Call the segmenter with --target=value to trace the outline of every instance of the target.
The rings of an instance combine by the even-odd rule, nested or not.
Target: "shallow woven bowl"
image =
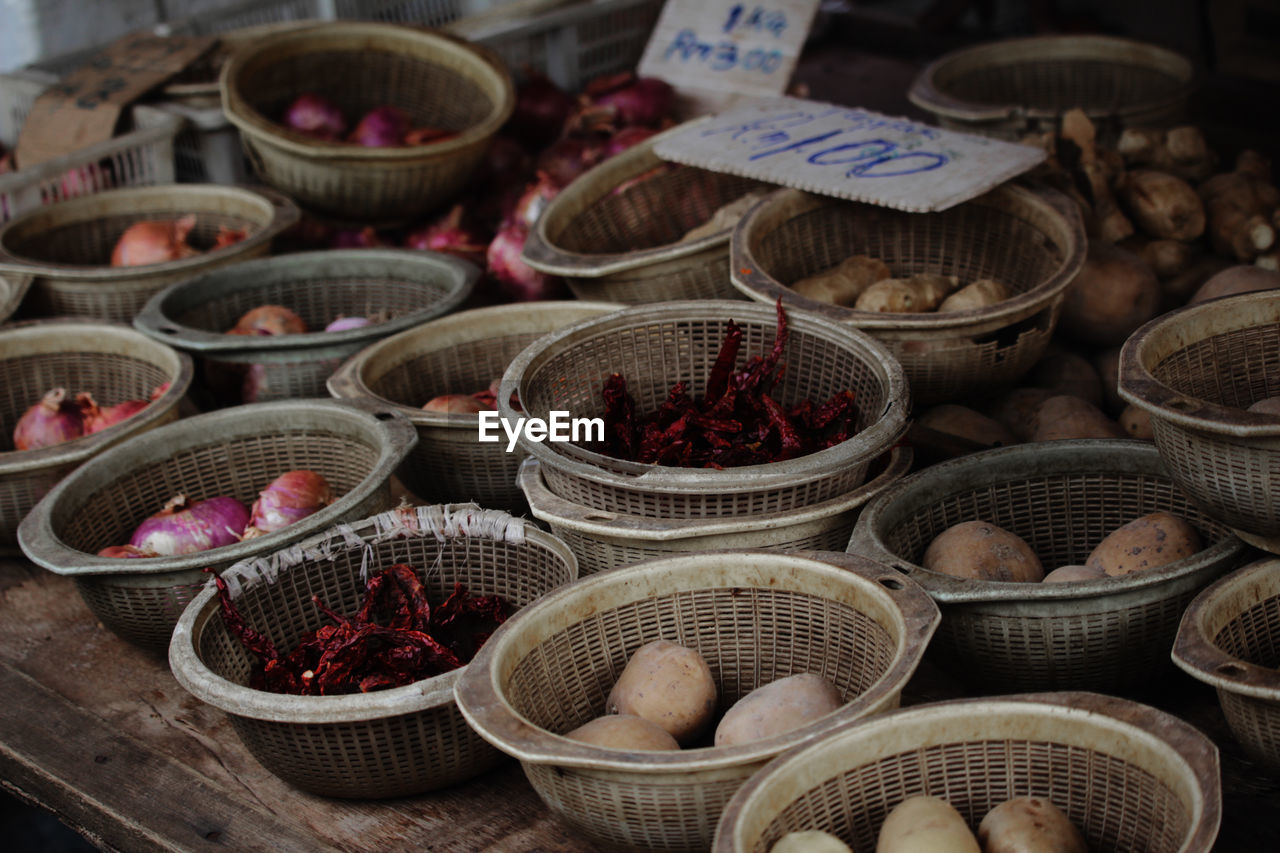
[[[267,254],[274,238],[297,221],[300,212],[292,202],[271,191],[228,186],[183,184],[113,190],[47,205],[15,218],[0,229],[0,272],[35,276],[27,301],[29,309],[43,315],[85,316],[130,323],[150,297],[165,286],[228,264]],[[193,213],[198,221],[187,242],[203,253],[176,261],[133,267],[111,267],[112,250],[125,230],[136,222],[147,220],[174,220]],[[247,238],[227,247],[209,252],[220,226],[248,230]]]
[[[1183,618],[1172,653],[1174,663],[1195,678],[1216,687],[1224,715],[1235,737],[1253,757],[1268,764],[1272,770],[1280,770],[1280,668],[1280,559],[1270,558],[1247,565],[1212,584],[1193,600]]]
[[[522,258],[534,269],[563,277],[576,297],[632,304],[662,302],[677,299],[740,299],[729,279],[729,246],[731,227],[689,242],[678,242],[687,231],[710,220],[717,209],[747,193],[771,186],[748,178],[661,161],[652,150],[658,138],[651,138],[601,163],[572,182],[549,203],[526,240]]]
[[[391,506],[390,475],[417,440],[412,426],[394,411],[327,400],[298,400],[241,406],[188,418],[109,448],[72,472],[41,500],[19,527],[18,540],[25,555],[39,566],[73,577],[85,602],[105,626],[131,643],[163,650],[183,609],[205,583],[204,567],[220,569],[242,559],[271,552],[334,524],[368,516]],[[324,476],[336,496],[334,503],[274,533],[194,554],[142,559],[115,559],[96,556],[103,547],[127,543],[137,525],[178,493],[197,500],[225,494],[247,505],[278,475],[304,467]]]
[[[1080,107],[1099,127],[1103,138],[1115,138],[1124,127],[1155,127],[1175,125],[1183,118],[1193,82],[1193,66],[1184,56],[1154,45],[1107,36],[1051,36],[1000,40],[948,53],[925,68],[914,81],[907,96],[917,106],[933,114],[940,126],[1014,140],[1028,133],[1056,130],[1063,112]]]
[[[247,687],[254,657],[226,630],[214,590],[208,586],[182,615],[170,647],[170,666],[179,683],[201,700],[226,711],[241,741],[265,767],[295,787],[324,796],[366,798],[407,796],[459,783],[495,765],[505,757],[469,728],[454,704],[453,687],[467,667],[393,689],[346,695],[316,697],[275,694]],[[460,581],[473,594],[500,595],[518,608],[576,577],[576,564],[567,546],[522,520],[477,506],[435,505],[395,510],[319,534],[286,550],[238,563],[224,573],[238,608],[249,626],[265,634],[280,650],[292,649],[303,634],[330,622],[310,601],[313,594],[338,613],[355,613],[364,594],[363,572],[406,562],[420,571],[431,603],[441,602]]]
[[[342,364],[327,381],[329,392],[339,399],[370,400],[394,408],[410,420],[418,430],[419,442],[396,474],[412,493],[432,502],[474,501],[485,507],[516,511],[524,508],[524,497],[515,480],[524,451],[506,451],[506,441],[485,444],[478,441],[479,416],[422,411],[422,404],[444,393],[471,393],[486,389],[495,378],[500,378],[513,357],[540,336],[576,322],[620,309],[616,304],[569,301],[551,301],[478,308],[443,317],[371,344]]]
[[[487,642],[456,686],[455,693],[465,719],[487,740],[520,760],[533,788],[555,813],[606,849],[703,850],[710,844],[720,810],[742,782],[780,751],[815,738],[846,721],[896,707],[903,687],[915,668],[938,621],[937,607],[910,581],[860,558],[826,552],[724,551],[676,556],[592,575],[549,594],[507,622]],[[696,649],[708,663],[717,685],[721,712],[752,689],[782,677],[807,671],[821,674],[835,684],[847,703],[838,710],[802,728],[756,742],[728,747],[699,746],[671,752],[632,752],[602,748],[567,739],[563,734],[604,713],[606,697],[631,654],[642,645],[662,638]]]
[[[474,265],[443,254],[408,250],[361,249],[308,252],[246,262],[173,284],[151,298],[133,322],[136,327],[152,337],[201,357],[214,394],[239,403],[246,372],[252,372],[252,394],[243,395],[246,403],[326,395],[325,382],[343,360],[380,339],[434,319],[460,306],[469,296],[480,273]],[[267,304],[282,305],[296,312],[307,325],[308,333],[270,336],[246,336],[225,334],[247,310]],[[376,320],[366,327],[336,332],[322,330],[337,317],[364,317]]]
[[[191,359],[126,327],[103,322],[47,320],[0,327],[0,550],[16,550],[18,525],[38,501],[65,475],[106,447],[177,418],[179,404],[191,383],[193,370]],[[165,382],[170,384],[161,396],[137,414],[100,432],[49,447],[23,451],[14,450],[13,431],[20,417],[54,387],[66,387],[69,397],[86,390],[103,406],[134,399],[149,399],[153,391]]]
[[[1210,853],[1221,822],[1221,789],[1218,751],[1211,741],[1191,725],[1160,710],[1131,701],[1090,693],[1046,693],[945,702],[911,708],[852,724],[778,758],[743,786],[725,809],[716,834],[714,853],[764,853],[786,833],[817,828],[835,835],[857,850],[874,851],[881,825],[890,810],[907,797],[926,795],[946,799],[975,830],[988,810],[1012,797],[1035,796],[1051,800],[1080,829],[1093,853]]]
[[[847,388],[856,394],[858,432],[838,445],[791,460],[718,470],[669,467],[618,460],[569,442],[533,442],[522,431],[519,446],[540,460],[545,481],[554,494],[592,509],[656,518],[700,518],[780,512],[843,496],[863,483],[869,464],[896,443],[905,430],[910,401],[901,367],[878,342],[855,329],[803,311],[788,311],[789,340],[781,361],[787,367],[771,394],[784,408],[807,398],[817,405]],[[687,381],[690,396],[701,395],[731,318],[744,330],[737,369],[753,355],[766,355],[773,346],[778,318],[774,307],[719,300],[696,300],[635,307],[581,323],[535,341],[510,362],[497,399],[500,413],[512,423],[522,416],[548,419],[551,411],[568,412],[571,418],[603,417],[601,389],[611,373],[622,373],[638,414],[655,410],[677,381]],[[516,391],[525,411],[515,413],[509,399]]]
[[[976,453],[928,467],[887,488],[863,509],[848,549],[899,570],[920,583],[943,608],[944,618],[934,649],[956,671],[990,691],[1007,692],[1031,689],[1087,689],[1114,692],[1136,691],[1173,672],[1167,659],[1183,610],[1201,588],[1239,563],[1245,548],[1229,529],[1200,510],[1171,478],[1155,449],[1147,442],[1120,440],[1073,440],[1027,444]],[[919,565],[929,543],[947,528],[963,521],[984,520],[1019,535],[1032,547],[1047,571],[1062,565],[1081,564],[1107,534],[1131,520],[1155,511],[1167,511],[1186,518],[1199,532],[1205,547],[1199,553],[1159,568],[1126,576],[1073,583],[1010,583],[959,579]]]
[[[344,220],[371,221],[403,220],[442,205],[462,188],[483,157],[491,139],[514,109],[514,85],[506,68],[484,48],[440,33],[390,24],[344,21],[266,36],[232,55],[223,67],[220,83],[224,113],[239,129],[258,176],[308,208]],[[352,128],[364,113],[378,105],[396,106],[410,115],[413,127],[434,127],[459,132],[453,139],[424,145],[376,148],[316,140],[277,122],[292,101],[306,91],[326,96],[343,112]]]
[[[732,240],[731,273],[734,286],[754,300],[771,303],[781,297],[784,303],[860,329],[875,337],[903,365],[916,405],[967,399],[1016,382],[1042,355],[1056,327],[1065,290],[1083,262],[1086,244],[1078,207],[1056,191],[1008,184],[940,213],[910,213],[787,189],[774,192],[739,221]],[[860,253],[881,259],[898,278],[918,273],[956,275],[963,285],[985,276],[1003,281],[1016,295],[993,306],[948,313],[882,313],[859,311],[798,296],[788,285]]]
[[[1272,552],[1280,551],[1280,505],[1274,485],[1280,474],[1280,418],[1245,411],[1253,402],[1280,394],[1280,292],[1264,291],[1210,301],[1164,314],[1135,331],[1122,347],[1119,374],[1120,397],[1149,413],[1155,442],[1173,478],[1208,513],[1234,529],[1241,539]]]

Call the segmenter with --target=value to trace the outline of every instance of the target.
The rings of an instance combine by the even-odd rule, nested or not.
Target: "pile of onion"
[[[497,411],[496,401],[501,381],[500,377],[494,379],[486,389],[468,394],[456,393],[439,395],[431,399],[421,407],[424,411],[451,414],[474,414],[484,411]],[[511,401],[516,411],[522,411],[514,392]]]
[[[148,220],[136,222],[124,231],[113,248],[111,265],[129,267],[169,262],[201,254],[200,250],[189,245],[188,238],[196,224],[198,218],[193,214],[174,220]],[[248,238],[248,229],[220,225],[210,251],[226,248]]]
[[[114,425],[141,411],[167,391],[170,384],[165,383],[152,391],[149,400],[128,400],[105,407],[100,406],[89,392],[80,392],[72,399],[65,388],[55,388],[46,393],[39,402],[27,409],[17,422],[13,434],[14,448],[21,451],[47,447],[95,433]]]
[[[304,93],[293,101],[282,116],[282,124],[291,129],[320,140],[335,142],[345,142],[366,147],[384,147],[415,146],[438,142],[457,136],[457,132],[435,127],[413,127],[411,117],[400,108],[390,105],[378,105],[364,114],[348,134],[348,120],[333,102],[316,93]]]

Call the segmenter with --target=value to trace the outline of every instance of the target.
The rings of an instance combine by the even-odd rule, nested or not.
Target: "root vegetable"
[[[565,737],[586,743],[607,748],[634,751],[664,751],[677,750],[681,747],[668,732],[656,724],[636,715],[616,714],[597,718],[566,733]]]
[[[1124,525],[1107,535],[1094,549],[1086,560],[1085,565],[1102,569],[1110,577],[1152,569],[1189,557],[1200,551],[1203,546],[1198,532],[1185,519],[1168,512],[1160,511],[1143,516]]]
[[[697,739],[711,721],[717,701],[717,690],[709,665],[697,651],[666,640],[658,640],[639,647],[631,656],[607,698],[606,711],[610,714],[634,714],[657,724],[683,745]]]
[[[1042,582],[1047,583],[1066,583],[1093,580],[1108,576],[1101,568],[1096,568],[1083,565],[1065,565],[1051,571],[1046,574]]]
[[[1245,149],[1238,154],[1235,164],[1235,172],[1244,174],[1264,183],[1271,183],[1273,179],[1272,165],[1268,157],[1253,149]]]
[[[1273,396],[1257,400],[1247,408],[1249,412],[1280,416],[1280,396]]]
[[[1029,384],[1059,394],[1071,395],[1088,401],[1099,407],[1103,401],[1103,384],[1102,379],[1092,363],[1083,356],[1065,349],[1053,347],[1033,366],[1028,379]]]
[[[67,399],[67,391],[63,388],[54,388],[45,394],[39,402],[27,409],[17,422],[13,434],[14,448],[19,451],[36,449],[54,445],[81,437],[84,433],[83,413],[77,403]]]
[[[1087,259],[1067,289],[1060,321],[1063,332],[1080,341],[1099,346],[1115,346],[1121,344],[1137,328],[1156,315],[1159,309],[1161,292],[1154,273],[1137,255],[1114,246],[1090,240]]]
[[[1047,799],[1040,797],[1020,797],[1003,802],[988,812],[979,825],[978,838],[985,853],[1089,853],[1084,837],[1080,831],[1060,809]]]
[[[793,283],[791,289],[803,297],[832,304],[852,307],[864,291],[873,284],[892,276],[889,267],[881,260],[864,255],[855,255],[845,259],[839,264]]]
[[[1116,415],[1124,409],[1125,404],[1118,391],[1118,379],[1120,347],[1113,347],[1095,353],[1092,363],[1100,379],[1101,384],[1104,408],[1109,414]]]
[[[935,310],[958,284],[957,277],[923,273],[904,279],[887,279],[874,283],[864,291],[855,304],[855,310],[888,313],[921,313]]]
[[[1214,254],[1207,254],[1202,256],[1183,272],[1167,280],[1160,283],[1162,294],[1162,310],[1172,310],[1187,304],[1197,290],[1212,277],[1231,266],[1232,262]]]
[[[1270,220],[1271,209],[1276,206],[1276,189],[1258,177],[1261,168],[1246,161],[1246,171],[1237,171],[1216,175],[1202,183],[1198,188],[1208,219],[1210,239],[1215,252],[1244,261],[1250,261],[1260,253],[1269,250],[1275,242],[1275,228]]]
[[[726,711],[715,730],[714,740],[715,746],[728,746],[766,739],[804,726],[837,710],[844,703],[840,693],[830,681],[815,673],[801,673],[764,684],[742,697]]]
[[[1006,285],[996,279],[984,278],[975,281],[951,294],[944,299],[937,309],[940,313],[946,312],[970,310],[994,305],[1009,298],[1012,294]]]
[[[939,404],[925,411],[917,420],[918,426],[983,447],[1007,446],[1019,443],[1019,438],[1002,423],[975,410],[958,404]]]
[[[717,209],[709,220],[689,230],[678,242],[688,242],[717,234],[733,228],[746,212],[766,195],[766,191],[755,191],[744,195],[725,204]]]
[[[1160,171],[1140,169],[1127,172],[1117,182],[1118,193],[1136,224],[1147,234],[1160,239],[1193,240],[1204,232],[1206,219],[1204,206],[1196,192],[1190,185],[1178,177]]]
[[[1148,265],[1159,279],[1164,280],[1177,275],[1189,268],[1196,258],[1196,250],[1190,244],[1175,240],[1148,239],[1140,237],[1132,237],[1121,242],[1120,247],[1135,253]]]
[[[921,562],[924,568],[961,578],[1008,582],[1033,582],[1041,580],[1044,573],[1039,559],[1031,548],[1019,535],[986,521],[976,520],[953,525],[934,538],[926,550]]]
[[[1106,416],[1099,408],[1088,401],[1070,395],[1059,395],[1045,400],[1037,411],[1037,426],[1031,440],[1036,441],[1093,438],[1123,438],[1128,436],[1117,423]]]
[[[989,415],[1002,424],[1021,441],[1030,441],[1037,430],[1039,407],[1047,400],[1056,394],[1052,391],[1040,388],[1022,387],[1013,389],[997,398],[988,410]]]
[[[1165,131],[1143,128],[1128,128],[1122,134],[1117,144],[1117,151],[1129,167],[1147,167],[1166,172],[1186,180],[1202,180],[1212,173],[1216,159],[1199,129],[1193,126],[1182,126]]]
[[[1192,296],[1187,304],[1196,304],[1219,297],[1271,289],[1280,288],[1280,274],[1254,265],[1245,264],[1230,267],[1209,278]]]
[[[136,222],[124,231],[113,248],[111,266],[137,266],[163,263],[198,255],[199,251],[187,244],[187,239],[196,224],[196,216],[190,215],[171,221],[144,221]]]
[[[902,801],[889,813],[881,827],[877,840],[876,853],[982,853],[977,841],[958,811],[944,800],[926,796],[916,796]]]
[[[1151,423],[1150,414],[1144,409],[1130,404],[1121,413],[1118,420],[1119,424],[1132,438],[1149,441],[1154,440]]]
[[[820,830],[805,830],[786,834],[771,847],[769,853],[852,853],[851,848],[835,836]]]

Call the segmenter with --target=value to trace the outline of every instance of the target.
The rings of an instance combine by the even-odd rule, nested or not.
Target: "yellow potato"
[[[1006,801],[995,807],[983,818],[978,830],[978,839],[986,853],[1088,853],[1088,848],[1080,831],[1059,808],[1047,799],[1038,797],[1021,797]]]
[[[657,724],[683,745],[695,740],[705,729],[713,717],[717,700],[717,689],[709,666],[697,651],[666,640],[658,640],[640,647],[632,655],[607,698],[607,714],[634,714]]]
[[[1191,556],[1203,548],[1198,532],[1184,519],[1171,513],[1160,511],[1135,519],[1112,532],[1097,545],[1086,560],[1086,566],[1102,569],[1107,575],[1114,576],[1155,568]]]
[[[969,284],[946,297],[936,310],[941,313],[976,309],[996,304],[1009,298],[1012,294],[1007,286],[995,279],[983,278]]]
[[[874,283],[859,296],[854,307],[859,311],[894,313],[921,313],[935,310],[958,283],[957,277],[923,273],[905,279],[889,278]]]
[[[919,426],[984,447],[1008,446],[1019,443],[1019,439],[1000,422],[966,406],[948,403],[934,406],[922,413],[916,421]]]
[[[946,801],[934,797],[918,796],[904,800],[889,813],[881,827],[875,853],[983,853],[962,816]]]
[[[1150,415],[1146,410],[1134,405],[1130,404],[1121,413],[1119,420],[1121,427],[1131,436],[1136,439],[1152,441],[1154,437],[1152,429]]]
[[[1043,579],[1043,583],[1066,583],[1098,579],[1107,576],[1101,568],[1081,565],[1064,565],[1047,573]]]
[[[889,267],[878,259],[863,255],[853,255],[839,264],[793,283],[790,288],[799,295],[814,300],[849,307],[853,306],[861,294],[871,285],[880,280],[889,278],[891,274]]]
[[[677,750],[681,747],[672,736],[660,726],[641,717],[627,714],[618,714],[599,717],[567,733],[565,737],[601,747],[634,751]]]
[[[852,853],[851,848],[834,835],[818,830],[807,830],[789,833],[778,840],[770,849],[770,853]]]
[[[716,729],[714,741],[716,746],[734,745],[763,739],[801,727],[838,709],[844,703],[840,693],[832,683],[816,673],[801,673],[767,683],[745,695],[726,711]]]
[[[955,524],[935,537],[926,550],[922,564],[927,569],[963,578],[1012,582],[1040,582],[1044,574],[1040,560],[1025,541],[1015,534],[986,521],[977,520]]]
[[[1103,438],[1125,438],[1129,436],[1119,424],[1106,416],[1099,408],[1086,400],[1070,395],[1059,395],[1046,399],[1036,411],[1036,427],[1031,439],[1032,442],[1070,439]]]

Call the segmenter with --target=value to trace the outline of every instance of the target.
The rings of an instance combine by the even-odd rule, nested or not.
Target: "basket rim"
[[[715,470],[675,467],[615,460],[580,448],[564,454],[545,443],[529,441],[522,429],[517,443],[523,451],[572,476],[614,487],[677,491],[751,492],[777,486],[794,486],[802,482],[827,476],[834,467],[871,456],[870,450],[884,449],[896,443],[906,431],[910,406],[909,388],[903,368],[883,344],[862,331],[803,310],[787,311],[789,329],[810,331],[841,342],[845,350],[861,356],[882,373],[887,403],[877,419],[842,443],[790,460]],[[524,383],[525,374],[561,342],[585,332],[657,322],[705,319],[720,320],[735,318],[776,324],[776,310],[761,304],[726,300],[688,300],[638,305],[572,325],[537,339],[516,356],[504,372],[497,399],[500,416],[514,423],[528,413],[514,411],[509,401]],[[637,474],[619,474],[589,460],[625,465]]]
[[[197,644],[209,622],[219,614],[219,602],[211,579],[184,611],[173,632],[168,654],[170,669],[181,686],[201,701],[235,716],[289,724],[363,722],[417,712],[454,702],[454,684],[471,664],[403,686],[364,693],[323,696],[297,696],[253,689],[217,675],[200,657]],[[484,510],[474,503],[426,505],[396,509],[354,522],[333,526],[279,551],[235,563],[220,574],[238,576],[246,588],[262,582],[274,583],[275,573],[306,569],[305,560],[325,559],[338,552],[369,548],[408,512],[420,519],[442,512],[444,520],[485,513],[496,524],[518,526],[525,541],[552,552],[566,564],[572,577],[577,575],[577,559],[565,543],[527,521],[498,510]],[[433,531],[420,527],[417,536],[435,538]],[[474,534],[464,529],[452,533],[469,538]]]
[[[1122,470],[1160,475],[1176,486],[1154,444],[1134,439],[1073,439],[1013,445],[976,452],[932,465],[892,483],[867,503],[856,524],[847,549],[889,566],[920,583],[938,602],[1008,604],[1101,598],[1118,593],[1128,593],[1164,585],[1201,572],[1243,553],[1246,545],[1231,532],[1193,555],[1153,569],[1119,576],[1066,583],[1030,583],[964,579],[929,570],[893,553],[883,541],[881,532],[896,502],[972,489],[987,482],[1002,482],[1000,470],[1010,460],[1028,459],[1025,475]],[[1117,463],[1117,456],[1125,459],[1124,467]],[[1107,465],[1097,464],[1100,457]]]
[[[147,346],[155,357],[171,355],[176,361],[176,372],[164,393],[136,414],[103,430],[68,441],[46,447],[23,451],[15,450],[0,452],[0,476],[55,468],[79,463],[111,445],[146,431],[173,411],[185,396],[194,378],[194,363],[190,356],[147,337],[124,324],[93,318],[57,318],[26,321],[0,327],[0,339],[65,338],[69,343],[68,349],[74,349],[78,340],[98,342],[110,339]]]
[[[133,320],[134,327],[151,337],[181,349],[204,353],[234,353],[242,355],[368,343],[450,312],[468,299],[481,275],[481,270],[474,264],[447,254],[422,250],[369,248],[371,249],[321,250],[258,258],[210,270],[167,286],[152,296]],[[323,262],[326,276],[359,276],[359,268],[368,261],[400,265],[408,268],[419,267],[447,285],[447,293],[438,301],[382,322],[339,332],[312,331],[299,334],[258,336],[233,335],[210,331],[181,323],[171,318],[167,312],[173,301],[199,294],[210,297],[196,304],[203,306],[260,285],[253,277],[260,272],[281,269],[289,270],[309,262]],[[210,292],[209,285],[220,280],[231,280],[236,286],[225,292]]]
[[[398,413],[363,401],[339,401],[319,398],[286,400],[242,405],[188,417],[121,442],[86,461],[56,484],[18,525],[18,542],[27,559],[55,573],[69,576],[161,574],[227,563],[298,540],[313,531],[333,524],[387,480],[419,440],[415,428]],[[79,551],[66,544],[53,529],[51,517],[56,508],[99,478],[106,478],[118,465],[126,470],[141,458],[169,458],[148,456],[146,448],[171,436],[180,441],[180,449],[199,445],[227,431],[277,419],[287,429],[291,412],[324,412],[336,423],[354,424],[377,437],[378,455],[366,476],[347,493],[328,506],[284,528],[262,536],[195,553],[142,559],[110,558]],[[118,475],[109,477],[110,483],[120,479]]]
[[[1062,260],[1053,274],[1035,286],[990,306],[951,312],[897,313],[868,312],[818,301],[800,295],[764,271],[751,248],[764,217],[779,206],[794,205],[800,214],[830,206],[874,206],[788,188],[779,189],[751,208],[736,224],[731,242],[730,281],[737,290],[757,302],[772,302],[781,296],[785,305],[876,332],[931,331],[942,330],[974,334],[1004,326],[1034,314],[1061,297],[1085,261],[1087,244],[1080,209],[1068,197],[1046,185],[1027,185],[1009,182],[961,204],[991,205],[1005,199],[1035,207],[1062,222],[1066,246]]]
[[[787,804],[770,805],[769,790],[819,756],[848,742],[866,741],[881,737],[893,742],[894,730],[904,722],[953,721],[971,724],[973,720],[1008,715],[1039,715],[1060,723],[1079,724],[1104,729],[1108,734],[1157,746],[1166,756],[1178,759],[1192,799],[1189,836],[1181,851],[1209,851],[1220,827],[1222,812],[1219,751],[1212,741],[1192,725],[1168,712],[1128,699],[1084,691],[1061,691],[946,700],[900,709],[878,716],[851,721],[826,737],[787,750],[746,781],[732,796],[719,818],[712,853],[740,853],[751,848],[745,844],[743,815],[776,813]]]
[[[1152,417],[1186,429],[1235,438],[1271,438],[1280,436],[1280,418],[1223,405],[1182,393],[1157,379],[1147,365],[1212,336],[1268,323],[1280,323],[1280,293],[1270,290],[1224,296],[1171,311],[1149,321],[1134,332],[1121,347],[1118,381],[1118,392],[1121,398],[1149,413]],[[1240,318],[1254,311],[1258,316]]]
[[[1274,576],[1280,569],[1280,558],[1272,556],[1257,560],[1215,581],[1199,593],[1184,612],[1171,652],[1171,660],[1190,676],[1219,690],[1274,703],[1280,703],[1280,671],[1246,661],[1228,654],[1215,643],[1209,628],[1209,621],[1223,601],[1236,595],[1260,576]]]
[[[937,605],[914,583],[864,558],[837,552],[805,551],[777,552],[747,549],[691,552],[596,572],[548,592],[500,626],[482,647],[455,686],[455,698],[464,718],[475,731],[502,751],[524,763],[579,768],[596,772],[619,772],[648,775],[714,771],[744,766],[766,760],[792,744],[807,742],[838,727],[852,715],[871,712],[896,698],[918,665],[941,618]],[[798,573],[820,574],[852,583],[875,596],[903,619],[903,633],[885,672],[859,696],[836,711],[801,728],[750,743],[664,752],[615,750],[579,742],[540,728],[515,710],[507,700],[494,663],[500,654],[513,654],[523,641],[516,629],[546,612],[559,610],[576,600],[595,602],[597,611],[611,588],[625,589],[646,573],[684,564],[691,575],[703,565],[728,559],[739,559],[741,567],[750,571],[763,562],[787,566],[789,576]]]
[[[0,271],[0,290],[4,295],[0,299],[0,325],[6,324],[10,317],[17,311],[35,279],[34,275],[29,273],[17,274]]]
[[[488,48],[436,29],[374,22],[340,21],[267,35],[231,54],[224,64],[219,77],[219,88],[224,113],[229,121],[254,142],[271,146],[307,159],[370,165],[432,160],[451,155],[486,140],[498,131],[515,109],[515,88],[511,75],[499,58]],[[422,145],[370,148],[351,143],[316,140],[294,132],[270,120],[249,104],[240,91],[238,77],[247,66],[263,57],[287,50],[305,54],[307,43],[318,39],[330,49],[345,52],[359,52],[369,39],[395,40],[404,45],[429,45],[472,63],[487,76],[486,86],[493,101],[493,108],[483,120],[447,140]]]

